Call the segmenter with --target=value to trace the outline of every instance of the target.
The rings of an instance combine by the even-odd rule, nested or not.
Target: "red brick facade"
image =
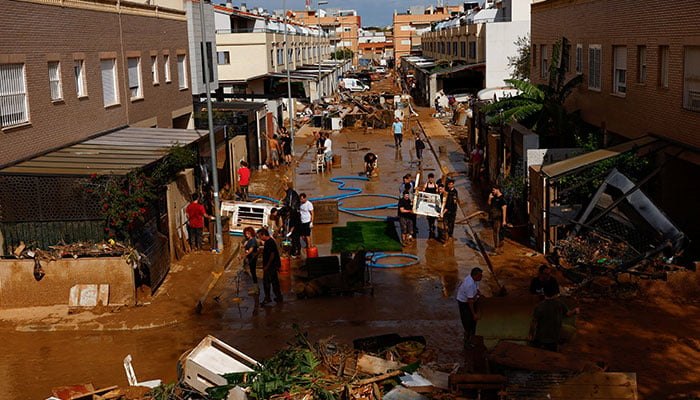
[[[666,1],[656,0],[643,1],[629,0],[549,0],[532,5],[531,30],[534,57],[531,76],[534,83],[544,83],[541,72],[541,46],[545,44],[550,60],[552,45],[564,36],[569,40],[571,47],[571,78],[576,72],[576,46],[582,46],[582,63],[583,83],[570,97],[569,109],[580,109],[585,120],[593,125],[606,127],[609,131],[631,139],[650,133],[700,149],[700,112],[684,108],[684,60],[686,48],[700,45],[700,2],[693,0]],[[626,48],[626,94],[614,93],[614,49],[618,45]],[[600,90],[589,89],[589,45],[601,45]],[[661,71],[660,50],[661,46],[668,46],[668,86],[663,88],[660,81]],[[639,46],[646,46],[646,79],[641,83],[639,69]]]
[[[192,105],[189,78],[189,60],[184,61],[187,72],[187,89],[179,89],[177,55],[186,54],[188,49],[187,24],[184,13],[160,11],[160,17],[155,17],[155,8],[141,6],[120,14],[104,10],[117,7],[108,1],[91,6],[102,10],[62,7],[12,0],[0,0],[0,8],[3,12],[3,29],[0,35],[0,64],[23,63],[29,118],[28,124],[12,127],[4,127],[0,133],[0,166],[126,125],[138,124],[168,128],[173,126],[173,119],[187,113]],[[101,59],[116,58],[117,84],[119,103],[108,107],[104,106],[101,69]],[[142,99],[130,101],[127,58],[140,55]],[[52,101],[47,67],[50,61],[59,61],[63,96],[61,101]],[[84,59],[86,96],[77,98],[74,60]],[[154,85],[151,72],[151,55],[157,55],[159,84]],[[165,81],[164,54],[170,54],[170,84]]]

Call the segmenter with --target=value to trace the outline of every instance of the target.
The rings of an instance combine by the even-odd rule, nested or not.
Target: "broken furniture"
[[[150,388],[154,388],[162,384],[160,379],[151,380],[142,382],[138,382],[132,364],[132,357],[129,353],[124,359],[123,363],[127,378],[130,386],[141,386]]]
[[[257,361],[220,340],[208,334],[196,347],[189,352],[184,354],[178,362],[178,371],[179,381],[206,396],[206,389],[217,386],[226,385],[228,381],[221,375],[231,373],[253,371],[253,368],[259,365]],[[240,398],[245,398],[243,388],[237,387],[231,390],[238,392]]]

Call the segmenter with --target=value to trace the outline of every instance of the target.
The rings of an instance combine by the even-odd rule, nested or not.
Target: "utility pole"
[[[287,79],[288,99],[288,110],[290,123],[290,127],[289,131],[291,139],[291,144],[292,156],[294,156],[294,143],[295,139],[294,128],[294,120],[295,110],[293,109],[291,89],[291,79],[289,66],[290,56],[288,49],[288,43],[287,38],[288,32],[287,15],[286,0],[283,0],[284,16],[283,14],[284,22],[284,37],[285,63]]]
[[[211,157],[212,171],[213,194],[214,202],[215,228],[215,232],[218,250],[223,252],[222,224],[221,220],[217,164],[216,159],[216,139],[214,133],[212,104],[210,84],[209,55],[207,49],[204,9],[204,0],[199,0],[200,20],[202,43],[201,47],[204,69],[205,86],[207,102],[207,109],[209,137]]]
[[[321,37],[323,31],[321,27],[320,14],[320,6],[328,4],[328,1],[323,1],[318,1],[317,12],[318,36],[318,83],[317,88],[319,100],[320,102],[322,93],[321,86]]]

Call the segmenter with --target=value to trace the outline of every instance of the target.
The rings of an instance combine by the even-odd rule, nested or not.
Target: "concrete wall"
[[[97,257],[95,258],[62,259],[50,262],[40,262],[46,274],[41,281],[36,281],[33,276],[34,260],[0,260],[0,308],[8,308],[68,304],[71,287],[77,284],[109,284],[109,304],[135,304],[135,280],[132,266],[126,263],[125,259],[120,257]]]
[[[230,56],[230,64],[218,66],[220,80],[245,80],[252,77],[266,74],[271,68],[269,61],[269,56],[267,48],[266,39],[269,34],[263,32],[255,33],[216,34],[217,52],[223,52],[228,51]]]
[[[504,85],[503,79],[511,79],[511,72],[508,66],[508,57],[517,57],[518,53],[518,49],[515,43],[518,37],[526,37],[530,30],[530,21],[514,21],[512,22],[497,22],[485,24],[486,35],[485,46],[485,56],[486,66],[485,87],[499,87]]]

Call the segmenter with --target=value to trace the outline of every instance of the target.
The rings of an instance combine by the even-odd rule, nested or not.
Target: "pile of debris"
[[[122,242],[111,240],[95,242],[89,241],[66,244],[62,242],[53,246],[49,246],[48,250],[29,246],[22,242],[16,247],[12,248],[11,254],[16,258],[21,259],[37,259],[43,261],[55,261],[61,258],[98,257],[116,257],[127,256],[136,250]]]
[[[632,373],[608,373],[600,365],[557,353],[509,342],[501,342],[489,353],[480,337],[465,349],[466,363],[464,369],[458,364],[438,364],[435,350],[426,348],[426,340],[420,336],[407,337],[391,334],[356,339],[351,347],[337,342],[333,337],[312,342],[295,326],[297,333],[293,342],[270,358],[259,362],[216,338],[208,336],[178,360],[178,382],[162,385],[159,380],[138,382],[131,366],[131,356],[125,357],[125,367],[131,388],[110,387],[95,391],[85,385],[80,396],[74,396],[78,385],[54,389],[54,396],[46,400],[106,399],[117,400],[178,400],[188,398],[220,400],[272,399],[299,400],[364,399],[409,400],[481,398],[487,399],[510,398],[526,399],[557,398],[594,398],[596,393],[614,391],[623,399],[637,399],[636,377]]]

